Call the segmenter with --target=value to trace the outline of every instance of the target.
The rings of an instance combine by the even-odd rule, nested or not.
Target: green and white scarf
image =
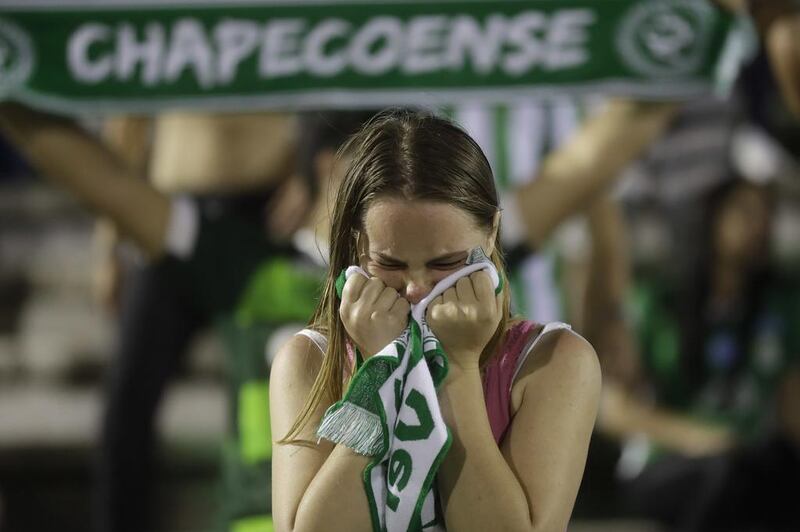
[[[313,1],[239,0],[3,0],[0,4],[0,99],[11,98],[63,113],[150,112],[176,108],[240,111],[263,109],[373,108],[396,105],[435,106],[463,100],[490,102],[526,101],[535,96],[600,93],[653,99],[687,99],[729,86],[740,61],[739,29],[735,21],[705,0],[537,0],[446,2],[410,0],[323,0]]]
[[[436,389],[447,375],[448,361],[440,343],[428,326],[424,317],[428,304],[462,278],[480,270],[486,270],[492,278],[496,291],[502,290],[501,280],[495,267],[481,249],[477,248],[470,253],[467,265],[439,282],[427,297],[412,307],[408,327],[398,338],[362,364],[352,379],[343,399],[330,407],[323,418],[317,433],[319,437],[344,445],[361,454],[373,457],[363,474],[374,530],[392,532],[444,530],[443,519],[437,513],[433,482],[437,471],[451,444],[451,437],[440,411]],[[354,274],[368,275],[360,267],[352,266],[340,275],[337,285],[340,293],[347,277]]]

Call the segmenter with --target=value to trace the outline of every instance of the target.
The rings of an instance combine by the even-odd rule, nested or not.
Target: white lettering
[[[68,65],[75,78],[81,81],[89,83],[99,83],[111,73],[113,66],[113,57],[107,54],[101,55],[93,60],[89,59],[89,50],[92,45],[109,39],[110,31],[107,26],[90,22],[80,27],[69,40],[67,53]]]
[[[513,75],[523,74],[542,61],[543,46],[535,33],[543,31],[547,28],[547,19],[541,12],[526,12],[514,18],[510,25],[508,33],[508,43],[517,49],[505,56],[503,63],[504,70]]]
[[[501,15],[491,15],[487,20],[485,32],[473,17],[465,16],[457,16],[453,22],[446,55],[446,63],[452,71],[464,68],[468,56],[477,72],[484,74],[490,73],[496,66],[502,47],[507,25],[505,17]]]
[[[324,77],[334,76],[339,73],[346,67],[347,57],[342,51],[325,55],[325,48],[334,38],[346,36],[351,29],[351,25],[346,21],[339,19],[330,19],[322,22],[309,33],[306,40],[303,59],[307,69],[312,74]]]
[[[260,74],[264,77],[290,76],[299,73],[302,69],[302,63],[299,51],[299,35],[305,26],[305,21],[298,19],[275,20],[267,25],[264,35],[264,40],[262,44],[260,60]]]
[[[117,32],[116,41],[116,52],[115,73],[118,80],[129,81],[134,75],[137,64],[142,63],[142,81],[147,86],[152,86],[158,82],[160,73],[165,41],[165,32],[163,27],[156,23],[149,23],[145,30],[145,39],[141,43],[137,41],[136,31],[134,27],[129,24],[122,24]]]
[[[404,72],[411,74],[429,73],[441,69],[443,65],[442,48],[442,39],[446,26],[446,18],[442,16],[424,16],[415,18],[410,22],[407,32],[405,59],[403,66]]]
[[[385,73],[397,65],[403,50],[403,29],[399,20],[391,17],[376,17],[363,26],[353,39],[349,50],[353,68],[358,72],[370,75],[377,75]],[[381,42],[386,41],[383,45],[378,46]],[[372,50],[377,46],[377,50]]]
[[[217,66],[217,80],[222,83],[230,83],[235,77],[240,63],[257,48],[260,31],[258,23],[242,20],[223,20],[214,30],[214,39],[218,47]]]
[[[198,83],[203,89],[213,86],[214,76],[211,50],[206,38],[202,24],[198,21],[193,19],[181,19],[175,25],[173,29],[165,66],[165,78],[169,81],[174,81],[179,78],[183,71],[187,68],[193,68]]]
[[[595,22],[595,14],[589,9],[568,9],[557,12],[552,19],[547,36],[548,53],[546,67],[551,70],[566,69],[586,63],[589,58],[589,53],[585,44],[589,41],[588,27]]]

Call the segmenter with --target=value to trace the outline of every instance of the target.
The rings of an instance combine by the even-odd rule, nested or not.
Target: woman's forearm
[[[452,446],[439,470],[438,481],[448,530],[456,532],[464,530],[531,530],[532,517],[525,495],[519,482],[509,467],[493,438],[486,410],[479,370],[460,370],[451,364],[450,372],[439,393],[443,417],[451,432],[453,439]]]
[[[368,504],[362,477],[370,458],[357,454],[350,449],[338,444],[328,457],[306,490],[298,506],[293,532],[323,531],[328,532],[367,532],[372,530]]]

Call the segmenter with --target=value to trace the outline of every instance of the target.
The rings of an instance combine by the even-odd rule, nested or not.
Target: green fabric
[[[800,290],[796,285],[777,282],[763,288],[765,295],[755,317],[755,327],[750,344],[742,347],[743,365],[732,382],[726,370],[714,368],[712,362],[706,362],[708,377],[699,388],[691,389],[681,373],[680,318],[673,309],[670,292],[655,282],[638,282],[632,307],[639,337],[644,366],[654,385],[660,403],[707,422],[728,426],[744,438],[754,437],[766,428],[774,411],[774,396],[782,377],[789,368],[798,367],[800,351]],[[735,337],[735,324],[719,323],[710,328],[706,337],[706,352],[697,354],[707,360],[712,350],[730,345]],[[722,399],[731,396],[728,404],[721,404]]]
[[[448,373],[448,363],[443,347],[424,319],[428,299],[454,286],[457,280],[476,271],[487,271],[496,283],[495,294],[503,290],[503,279],[480,247],[470,251],[464,266],[439,282],[425,299],[411,308],[408,325],[401,335],[363,363],[352,378],[342,398],[327,409],[317,431],[318,436],[372,458],[362,475],[374,530],[404,530],[411,532],[436,529],[443,521],[436,503],[434,483],[436,473],[451,445],[452,438],[439,409],[436,390]],[[335,285],[340,299],[348,275],[368,275],[363,269],[354,267],[343,270],[337,278]]]
[[[155,4],[133,0],[104,3],[87,0],[5,0],[0,21],[0,42],[4,42],[0,95],[63,112],[153,111],[180,106],[250,110],[254,108],[345,107],[448,103],[461,97],[505,102],[512,97],[571,92],[613,93],[653,98],[690,98],[730,82],[722,65],[730,59],[732,18],[705,1],[667,0],[553,0],[444,2],[393,1],[364,4],[358,1],[245,3],[211,2]]]
[[[494,162],[492,162],[492,166],[498,188],[502,190],[509,188],[510,173],[509,163],[508,114],[509,111],[507,106],[497,106],[493,119],[494,133],[496,141]]]
[[[191,258],[181,261],[184,271],[181,282],[188,285],[190,292],[209,316],[226,316],[242,307],[244,315],[258,320],[257,312],[251,308],[262,309],[273,301],[272,295],[258,305],[250,304],[251,298],[248,294],[259,282],[259,275],[270,275],[258,270],[265,268],[270,272],[281,267],[271,264],[276,258],[291,251],[278,246],[267,240],[264,230],[259,225],[233,215],[214,217],[202,213],[197,238]],[[276,293],[275,298],[281,297]]]
[[[221,489],[222,506],[220,518],[224,529],[249,530],[264,530],[271,511],[271,464],[272,441],[269,418],[269,370],[265,350],[268,340],[281,327],[292,323],[298,331],[305,324],[313,311],[324,271],[301,260],[278,256],[264,260],[254,268],[236,307],[226,314],[221,314],[216,324],[226,349],[226,368],[228,388],[228,437],[223,449]]]
[[[238,404],[239,405],[238,420],[240,439],[240,451],[243,461],[248,464],[252,464],[271,459],[272,454],[271,431],[269,413],[269,387],[267,382],[259,381],[245,383],[240,389]]]
[[[305,264],[283,258],[276,258],[260,266],[254,274],[237,307],[237,319],[243,324],[265,322],[306,321],[315,309],[321,287],[321,278],[319,268],[314,265]]]
[[[256,517],[254,518],[241,519],[233,523],[229,532],[273,532],[274,530],[272,519],[269,517]]]

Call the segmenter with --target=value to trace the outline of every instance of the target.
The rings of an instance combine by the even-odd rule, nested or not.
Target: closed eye
[[[372,261],[380,267],[384,269],[393,270],[397,270],[404,269],[406,265],[394,263],[387,263],[380,261]]]
[[[443,263],[436,263],[431,265],[432,268],[437,269],[453,269],[463,265],[465,261],[461,260],[451,262]]]

